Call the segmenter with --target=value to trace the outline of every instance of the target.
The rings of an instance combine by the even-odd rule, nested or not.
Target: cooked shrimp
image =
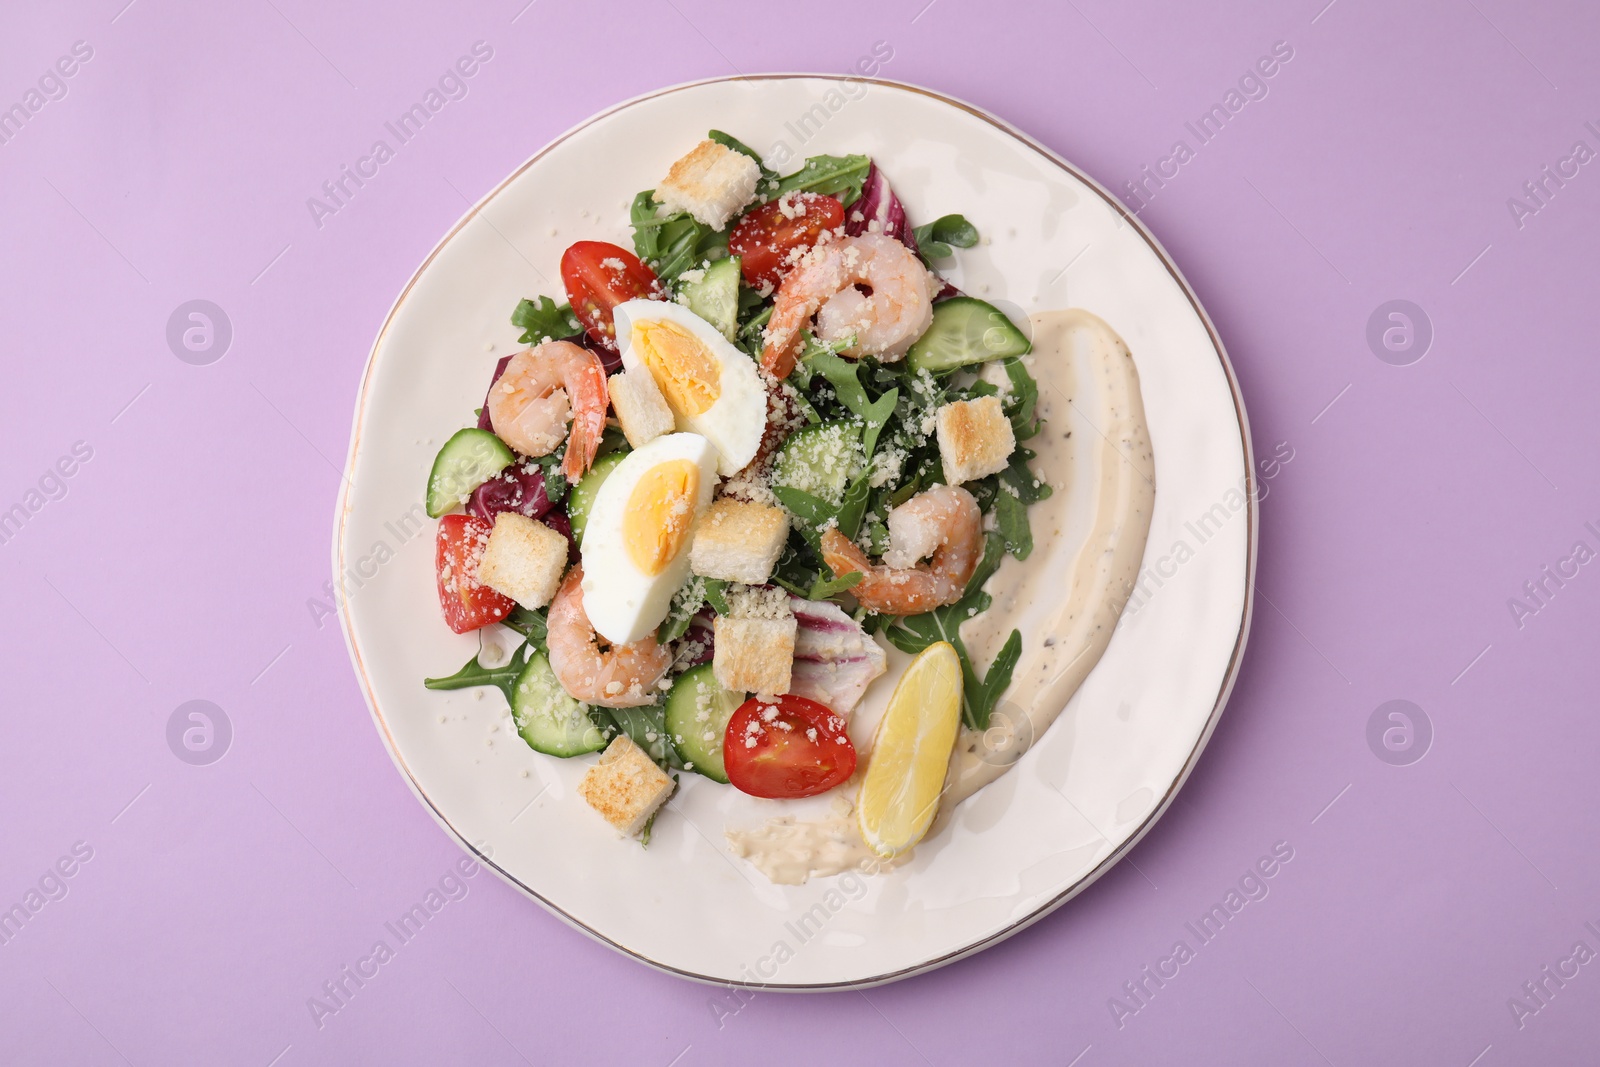
[[[932,298],[941,285],[904,244],[883,234],[863,234],[817,246],[781,284],[767,330],[762,366],[776,377],[783,378],[792,370],[806,324],[816,315],[818,337],[832,342],[855,335],[855,344],[841,353],[852,358],[874,354],[886,362],[898,361],[932,323]]]
[[[512,448],[533,458],[553,452],[565,437],[568,441],[563,468],[569,482],[577,482],[593,463],[605,426],[608,396],[604,367],[595,354],[569,341],[549,341],[515,355],[491,390],[487,406],[494,431]]]
[[[963,488],[939,485],[918,494],[891,511],[888,517],[890,544],[881,564],[875,566],[857,545],[834,528],[822,535],[823,557],[837,578],[858,570],[864,577],[851,591],[862,605],[881,614],[914,615],[959,601],[982,556],[981,512],[972,495]]]
[[[595,633],[582,606],[582,564],[572,567],[547,612],[547,644],[551,668],[564,689],[578,701],[610,707],[631,707],[653,703],[657,695],[657,685],[672,664],[672,653],[651,635],[629,645],[610,645],[602,650],[605,641]]]

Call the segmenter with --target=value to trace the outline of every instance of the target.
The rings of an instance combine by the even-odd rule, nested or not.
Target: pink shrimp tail
[[[609,398],[605,375],[597,357],[587,352],[589,359],[575,375],[583,382],[572,382],[568,387],[568,393],[574,400],[571,426],[563,466],[564,473],[569,483],[576,484],[592,466],[604,433]]]

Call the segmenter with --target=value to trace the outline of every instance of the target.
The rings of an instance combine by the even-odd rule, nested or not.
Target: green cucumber
[[[512,714],[520,736],[536,751],[556,757],[569,757],[597,751],[605,747],[609,740],[589,717],[589,706],[571,697],[561,686],[545,655],[535,651],[512,686]]]
[[[429,475],[426,498],[426,512],[431,517],[437,518],[465,503],[476,488],[514,462],[515,455],[493,432],[469,427],[454,434],[438,452]]]
[[[925,370],[937,374],[964,366],[1029,353],[1031,344],[1021,330],[1000,310],[987,302],[966,296],[958,296],[935,304],[932,324],[907,353],[907,364],[914,370]]]
[[[800,490],[818,498],[835,507],[839,506],[852,479],[859,474],[863,462],[859,425],[848,421],[832,421],[802,428],[786,441],[775,460],[771,480],[773,485]]]
[[[737,256],[729,256],[712,263],[704,269],[700,280],[684,283],[681,292],[689,309],[715,327],[731,342],[735,339],[738,327],[739,284],[741,271],[741,259]]]
[[[627,449],[608,453],[597,458],[589,471],[570,492],[567,509],[574,536],[581,547],[583,533],[588,517],[601,486],[615,468],[627,454]]]
[[[666,729],[677,751],[692,770],[721,783],[728,783],[724,762],[723,746],[727,725],[733,714],[746,699],[746,694],[725,689],[715,679],[711,664],[704,664],[684,672],[675,682],[666,699],[665,708]]]

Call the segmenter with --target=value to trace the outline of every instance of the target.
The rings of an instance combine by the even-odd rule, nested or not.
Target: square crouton
[[[674,782],[627,734],[619,734],[603,752],[598,762],[587,771],[578,786],[578,793],[588,804],[625,836],[636,836],[673,791]]]
[[[708,139],[702,141],[688,154],[675,162],[654,193],[654,200],[662,203],[671,211],[685,211],[698,221],[717,230],[722,230],[731,217],[754,198],[760,175],[760,165],[749,157]]]
[[[790,691],[797,624],[786,593],[780,589],[730,589],[728,597],[731,614],[717,617],[714,624],[713,675],[724,688],[772,698]]]
[[[614,374],[607,381],[612,406],[626,438],[632,448],[639,448],[657,437],[673,432],[675,425],[674,417],[649,369],[642,366],[635,369]]]
[[[936,414],[936,434],[946,479],[949,484],[956,485],[1005,470],[1015,445],[1013,430],[998,396],[983,396],[971,400],[951,402],[941,407]]]
[[[502,512],[497,515],[477,572],[480,581],[529,609],[541,608],[551,601],[558,588],[568,560],[568,542],[564,535],[538,521],[515,512]]]
[[[787,513],[780,507],[723,497],[716,500],[697,526],[690,550],[691,568],[695,574],[710,578],[756,585],[767,582],[786,544],[789,527]]]

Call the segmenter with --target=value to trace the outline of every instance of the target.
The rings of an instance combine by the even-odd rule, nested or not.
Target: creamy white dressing
[[[1023,652],[989,730],[984,734],[963,728],[955,746],[938,817],[929,832],[937,834],[957,804],[1004,773],[1054,721],[1104,653],[1135,582],[1148,535],[1155,495],[1153,456],[1136,369],[1126,344],[1105,322],[1087,311],[1041,311],[1031,317],[1033,352],[1027,359],[1040,386],[1038,413],[1046,421],[1042,433],[1025,443],[1039,454],[1033,467],[1055,492],[1029,508],[1035,550],[1025,562],[1008,556],[984,587],[994,599],[989,610],[961,625],[962,639],[977,664],[989,663],[1024,614],[1049,620],[1023,635]],[[730,848],[780,885],[857,869],[875,873],[909,860],[909,851],[890,862],[875,856],[862,840],[849,802],[838,796],[831,817],[808,821],[789,815],[773,818],[757,829],[726,831]],[[870,756],[859,725],[852,721],[851,733],[864,760]],[[1080,546],[1070,560],[1054,548],[1063,540]],[[853,792],[854,778],[840,792]]]
[[[872,874],[899,865],[911,858],[908,852],[889,860],[879,857],[866,845],[860,833],[852,805],[843,797],[835,797],[832,816],[821,820],[801,820],[792,815],[773,817],[760,827],[748,830],[727,830],[725,836],[734,855],[747,860],[776,884],[799,885],[814,877],[837,875],[853,869]],[[854,778],[841,789],[852,790],[859,782]]]

